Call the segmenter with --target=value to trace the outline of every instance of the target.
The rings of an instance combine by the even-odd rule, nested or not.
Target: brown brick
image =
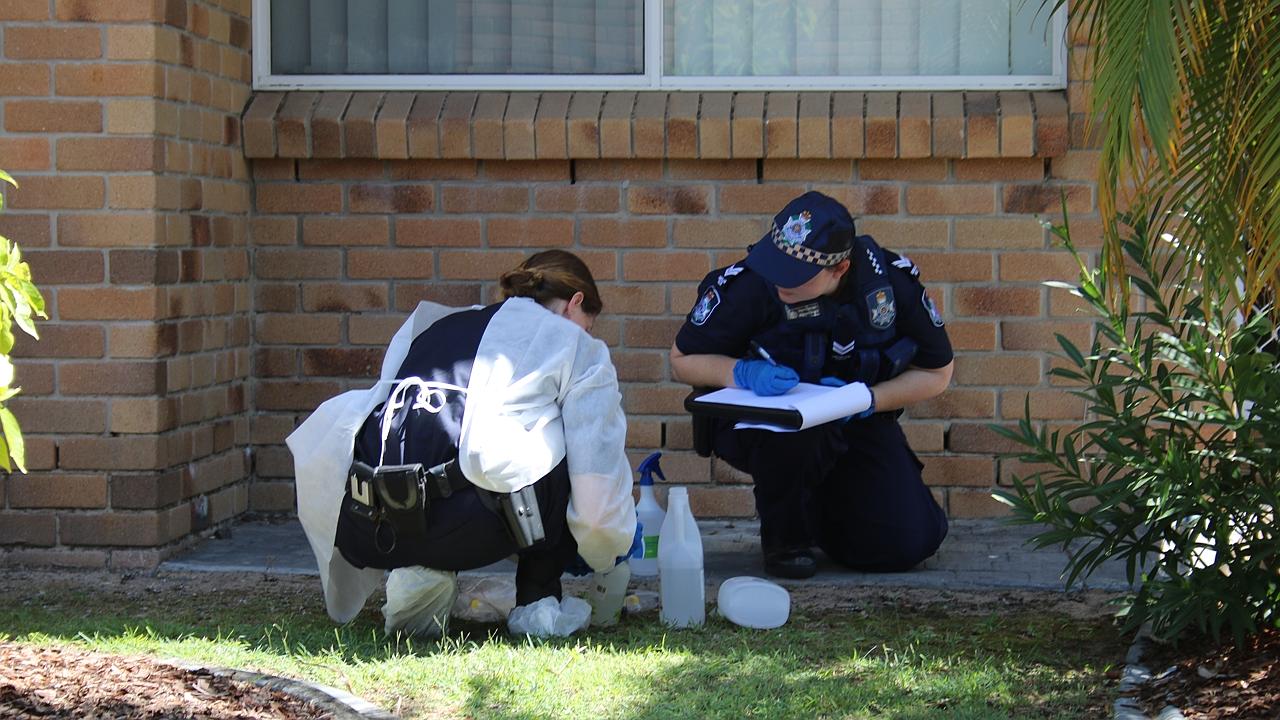
[[[954,289],[954,313],[960,316],[973,317],[1033,316],[1039,315],[1041,310],[1041,294],[1040,289],[1007,287],[962,287]]]
[[[1000,277],[1001,281],[1020,282],[1038,282],[1046,280],[1074,281],[1079,276],[1079,266],[1073,257],[1062,251],[1052,252],[1022,253],[1005,252],[1000,255]]]
[[[58,292],[58,317],[63,320],[153,320],[162,316],[160,291],[155,288],[131,289],[105,287],[92,289],[64,288]]]
[[[505,157],[503,119],[509,99],[509,93],[490,92],[479,94],[471,124],[473,139],[473,158],[500,159]]]
[[[101,57],[101,29],[96,27],[81,27],[13,26],[6,29],[4,40],[5,56],[11,59],[89,59]]]
[[[630,181],[659,180],[663,178],[663,162],[655,160],[636,160],[630,161],[604,160],[598,161],[583,160],[575,162],[578,182],[607,181]]]
[[[50,398],[38,398],[21,395],[7,402],[8,407],[13,411],[20,421],[23,432],[30,433],[101,433],[106,431],[106,405],[104,401],[88,400],[61,400]]]
[[[58,474],[44,474],[37,476],[10,475],[7,482],[8,501],[11,508],[101,508],[106,506],[107,494],[107,477],[101,474],[62,475]]]
[[[1056,185],[1038,184],[1036,185],[1004,185],[1003,206],[1005,212],[1023,214],[1046,213],[1057,213],[1061,211],[1064,195],[1068,214],[1084,214],[1093,210],[1092,193],[1088,185]]]
[[[314,250],[277,250],[273,249],[256,251],[256,274],[259,279],[309,279],[313,278],[332,279],[338,278],[342,268],[342,252],[336,249]]]
[[[1060,346],[1055,338],[1056,334],[1062,334],[1074,343],[1078,347],[1085,347],[1092,336],[1092,324],[1086,321],[1042,321],[1038,322],[1024,321],[1007,321],[1001,323],[1001,333],[1002,347],[1006,350],[1019,350],[1058,351]]]
[[[993,498],[989,490],[972,490],[960,488],[950,488],[948,492],[948,507],[950,516],[957,519],[1000,517],[1011,515],[1011,509],[1005,504]]]
[[[142,397],[144,398],[113,398],[111,403],[110,420],[111,432],[115,434],[147,434],[164,432],[173,429],[177,423],[176,400],[165,398]]]
[[[989,214],[995,211],[995,189],[986,185],[909,185],[907,189],[906,209],[912,214],[921,215]]]
[[[920,248],[945,248],[949,246],[950,234],[947,220],[901,220],[882,217],[863,217],[856,220],[857,233],[872,235],[882,246],[900,250],[914,250]]]
[[[103,207],[105,200],[105,186],[102,178],[94,176],[56,175],[52,176],[18,176],[19,188],[10,190],[5,205],[6,209],[97,209]],[[0,153],[4,153],[5,143],[0,138]],[[9,161],[9,156],[3,156],[5,162]]]
[[[900,107],[899,132],[899,158],[928,158],[933,156],[932,141],[932,117],[931,96],[928,92],[903,92],[899,98]]]
[[[666,124],[668,94],[663,92],[643,92],[636,96],[632,120],[632,136],[633,156],[639,158],[664,158],[666,153]]]
[[[503,125],[503,143],[505,158],[531,160],[536,157],[535,118],[541,97],[539,93],[514,93],[509,98]]]
[[[628,387],[623,398],[623,409],[628,415],[661,414],[683,414],[683,401],[690,391],[686,384],[663,384]],[[666,337],[666,344],[661,343],[667,329],[674,321],[664,323],[654,320],[628,320],[628,326],[633,322],[640,323],[648,332],[648,336],[639,347],[670,347],[677,324],[671,328],[671,334]],[[671,473],[673,468],[665,467],[666,472]]]
[[[865,95],[861,93],[837,92],[832,95],[832,114],[831,125],[833,158],[859,158],[865,155],[864,134],[865,127],[864,116]]]
[[[373,163],[380,168],[386,167],[391,180],[406,180],[410,181],[425,180],[465,180],[478,178],[479,163],[473,160],[411,160],[406,162],[397,161]],[[349,160],[342,164],[350,164]]]
[[[10,132],[67,133],[97,133],[102,131],[103,125],[102,104],[96,102],[26,100],[9,100],[4,107],[5,129]]]
[[[172,324],[159,325],[150,323],[143,324],[112,324],[108,330],[108,340],[109,356],[116,358],[156,358],[171,355],[175,351],[177,340],[176,326]]]
[[[718,487],[690,486],[689,491],[689,501],[691,510],[699,517],[734,518],[749,518],[755,515],[754,498],[750,487]]]
[[[432,278],[434,274],[433,260],[430,253],[401,250],[371,250],[353,249],[347,252],[347,276],[352,279]]]
[[[610,213],[617,212],[620,206],[619,189],[615,187],[599,187],[583,185],[540,187],[535,188],[534,203],[536,210],[543,212],[588,213]]]
[[[249,487],[249,508],[252,512],[261,513],[292,513],[296,511],[296,495],[294,482],[266,482],[258,481]]]
[[[766,159],[763,164],[763,180],[767,183],[774,181],[825,182],[850,182],[853,176],[853,161],[846,159],[827,160],[823,159]],[[754,167],[752,176],[744,179],[754,179]]]
[[[1056,157],[1065,154],[1069,146],[1068,111],[1067,103],[1061,93],[1047,92],[1033,93],[1036,117],[1036,154],[1047,157]]]
[[[535,155],[537,159],[564,159],[569,157],[567,143],[567,116],[571,94],[566,92],[550,92],[542,94],[534,119]]]
[[[600,145],[600,118],[604,95],[599,92],[575,92],[569,105],[567,133],[568,137],[568,156],[572,158],[601,158]]]
[[[259,383],[257,393],[258,410],[275,411],[298,410],[310,412],[315,409],[319,404],[340,392],[340,384],[328,381],[264,381]]]
[[[625,321],[624,334],[624,343],[629,348],[669,348],[674,340],[676,334],[684,322],[683,316],[673,318],[629,318]]]
[[[910,412],[911,418],[993,418],[995,406],[995,393],[991,390],[982,390],[953,387],[937,397],[911,405]]]
[[[524,253],[517,251],[471,251],[447,250],[439,252],[439,278],[444,279],[481,280],[492,281],[504,270],[514,267],[524,259]]]
[[[710,188],[705,186],[688,185],[680,186],[665,185],[663,186],[634,186],[627,189],[627,203],[629,212],[636,214],[669,214],[684,215],[709,213],[711,198]]]
[[[51,546],[56,543],[56,527],[54,515],[23,512],[10,512],[0,511],[0,545],[18,545]]]
[[[967,127],[966,131],[967,139],[966,151],[964,157],[971,158],[990,157],[999,157],[998,95],[989,91],[980,93],[967,93],[965,97],[965,108]]]
[[[787,92],[771,92],[766,95],[765,124],[764,128],[765,138],[765,156],[771,158],[796,158],[798,145],[798,94]]]
[[[395,230],[395,245],[405,247],[480,247],[480,220],[442,219],[411,219],[397,218]]]
[[[958,385],[1006,386],[1011,385],[1038,385],[1041,379],[1039,356],[1013,355],[1007,353],[987,354],[963,354],[957,357],[953,380]]]
[[[721,213],[730,214],[773,215],[790,201],[805,192],[803,186],[786,184],[746,185],[726,184],[719,187],[719,209]]]
[[[27,248],[48,248],[52,243],[52,237],[50,217],[48,213],[35,213],[17,214],[10,211],[0,214],[0,234],[20,244],[24,249],[24,254],[36,255],[38,251],[27,252]],[[59,284],[56,280],[43,281],[40,277],[77,277],[81,275],[73,269],[64,267],[51,268],[49,262],[44,262],[34,278],[38,285],[44,282]],[[38,266],[27,257],[28,263],[34,268]]]
[[[661,285],[653,284],[627,285],[611,285],[601,284],[600,289],[602,300],[611,314],[621,314],[657,315],[663,313],[666,307],[665,290]],[[615,364],[618,359],[614,356]]]
[[[255,337],[264,344],[309,345],[337,343],[340,339],[341,319],[335,315],[259,314],[256,318]]]
[[[0,228],[0,234],[10,238],[24,247],[23,258],[32,269],[33,279],[38,287],[58,285],[93,284],[101,283],[105,277],[103,256],[100,251],[48,250],[26,250],[26,238],[20,233],[11,233],[5,228]],[[41,325],[41,334],[45,336],[47,325]]]
[[[480,283],[439,283],[415,284],[397,281],[395,288],[394,308],[397,312],[404,313],[411,312],[422,300],[456,307],[497,301],[500,297],[493,291],[482,297]],[[385,346],[390,338],[390,333],[375,342],[375,333],[380,333],[384,326],[376,323],[361,329],[370,344]],[[357,334],[355,330],[349,330],[349,337],[356,343]],[[388,329],[393,331],[404,318],[397,317],[395,326]],[[353,317],[348,321],[354,323],[357,318]],[[491,290],[496,290],[496,286],[491,286]]]
[[[319,94],[319,101],[306,117],[301,117],[304,132],[306,122],[310,123],[310,145],[313,158],[337,158],[343,156],[343,139],[341,119],[351,101],[352,93],[346,92],[327,92]],[[251,157],[263,157],[262,153],[255,151],[251,152],[250,148],[260,143],[267,148],[271,147],[268,139],[255,137],[254,132],[264,132],[256,126],[251,126],[251,122],[255,119],[259,101],[255,99],[254,104],[245,115],[246,153]],[[266,125],[267,131],[271,131],[270,126]]]
[[[471,186],[473,187],[445,187],[441,189],[441,209],[448,213],[515,213],[526,212],[529,207],[529,188],[519,187]]]
[[[513,161],[493,161],[484,163],[484,175],[486,179],[501,182],[519,182],[524,183],[544,181],[562,181],[567,182],[571,179],[570,164],[568,160],[540,160],[534,161],[517,160]]]
[[[632,111],[636,97],[636,92],[607,92],[603,100],[599,119],[600,149],[600,157],[624,159],[632,156],[631,136],[632,124]]]
[[[801,158],[824,159],[832,157],[831,152],[831,93],[806,92],[800,94],[797,131],[797,157]]]
[[[255,189],[257,210],[263,214],[282,213],[336,213],[342,210],[342,186],[335,184],[256,184]]]
[[[866,94],[866,132],[865,155],[872,158],[891,158],[898,157],[898,92],[872,92]]]
[[[899,212],[899,187],[894,185],[861,184],[857,186],[815,186],[814,189],[822,192],[841,202],[854,216],[867,215],[895,214]]]
[[[345,282],[341,283],[304,283],[302,306],[306,312],[365,312],[375,310],[385,310],[389,308],[388,290],[386,284],[359,284]]]
[[[703,93],[701,107],[697,123],[699,157],[703,159],[729,159],[732,155],[731,117],[734,97],[732,93],[724,92]]]
[[[114,22],[145,21],[162,22],[164,18],[164,4],[152,1],[134,2],[112,2],[104,3],[97,0],[56,0],[55,18],[62,21],[89,22]]]
[[[353,94],[350,102],[345,111],[342,122],[344,157],[355,158],[369,158],[376,157],[376,136],[375,117],[385,94],[378,92],[358,92]]]
[[[51,67],[45,63],[0,63],[0,97],[37,96],[50,96]]]
[[[857,162],[858,177],[862,180],[945,181],[948,175],[948,164],[946,160],[934,159],[911,160],[907,159],[884,160],[866,159]]]
[[[157,547],[186,534],[190,531],[190,507],[180,506],[169,511],[160,512],[81,514],[64,514],[59,517],[59,539],[65,545]]]
[[[707,219],[682,219],[676,221],[673,232],[676,247],[723,248],[743,248],[759,239],[767,227],[767,223],[763,223],[755,220]]]
[[[42,322],[39,326],[40,338],[39,342],[18,342],[14,347],[12,353],[14,357],[66,358],[101,358],[104,354],[105,342],[103,328],[95,325],[88,325]]]
[[[681,251],[633,251],[626,254],[623,259],[623,278],[630,281],[642,280],[700,280],[712,269],[707,254],[701,252]]]
[[[995,460],[989,457],[953,456],[933,456],[924,458],[923,478],[926,484],[931,487],[950,486],[991,487],[995,482]]]
[[[65,97],[76,96],[98,97],[103,96],[118,97],[127,96],[162,97],[164,89],[164,74],[160,67],[149,64],[118,64],[96,65],[65,64],[56,66],[54,80],[57,94]]]
[[[755,181],[757,176],[756,162],[749,160],[694,160],[676,159],[667,161],[667,177],[672,180],[740,180]]]
[[[283,104],[275,117],[275,129],[277,153],[278,157],[295,158],[307,158],[312,156],[308,127],[314,107],[320,96],[317,92],[291,92],[286,97]]]
[[[363,218],[355,217],[324,218],[320,217],[306,217],[303,221],[302,236],[303,244],[310,246],[384,246],[389,244],[389,223],[386,218],[378,217]]]
[[[947,329],[954,351],[991,351],[996,349],[996,327],[994,322],[960,321],[954,321],[947,324]]]
[[[377,157],[404,159],[409,158],[407,122],[415,97],[414,93],[400,92],[387,93],[387,95],[375,121],[375,132]]]
[[[1085,416],[1085,404],[1083,399],[1064,391],[1056,390],[1036,390],[1020,391],[1008,390],[1002,393],[1001,406],[1001,417],[1015,421],[1024,418],[1029,397],[1030,416],[1032,420],[1055,419],[1078,420]]]
[[[117,509],[150,509],[172,505],[183,498],[181,474],[175,470],[163,473],[113,473],[110,482],[111,507]]]
[[[765,154],[764,129],[765,93],[737,93],[734,98],[732,129],[732,158],[763,158]]]
[[[1034,119],[1030,93],[1006,91],[1000,94],[1000,154],[1004,157],[1029,157],[1033,155],[1035,142]]]
[[[447,96],[439,123],[441,143],[441,156],[447,158],[472,158],[472,116],[478,97],[478,93],[454,92]]]
[[[964,94],[959,92],[942,92],[933,94],[933,116],[932,120],[933,158],[961,158],[965,156],[965,123]]]
[[[956,220],[955,247],[960,248],[1044,248],[1045,231],[1038,221],[1031,219],[1010,219]]]
[[[7,0],[0,8],[0,21],[23,20],[48,20],[50,16],[50,10],[48,0]]]
[[[0,154],[7,169],[12,172],[23,171],[41,171],[50,169],[50,146],[47,139],[36,137],[12,137],[10,138],[0,138]],[[21,191],[21,188],[11,192],[16,195]],[[18,178],[19,182],[23,182],[23,178]],[[4,185],[7,190],[9,185]]]
[[[953,251],[942,252],[911,253],[910,258],[919,267],[921,280],[929,283],[942,282],[964,282],[989,281],[993,279],[993,259],[990,253],[968,253]]]
[[[667,223],[663,220],[623,219],[593,219],[585,218],[579,221],[579,242],[585,246],[622,247],[664,247],[667,241]]]
[[[299,237],[299,231],[297,219],[292,217],[257,217],[250,220],[250,236],[255,246],[289,245],[297,245]]]
[[[159,362],[137,361],[133,362],[117,361],[87,362],[65,363],[59,368],[59,391],[65,395],[142,395],[164,393],[166,389],[164,366]]]
[[[573,244],[574,230],[574,223],[573,219],[547,218],[493,218],[487,221],[487,239],[490,247],[525,247],[534,248],[565,247]]]
[[[334,348],[310,348],[302,351],[303,363],[303,374],[308,377],[370,378],[379,376],[383,351],[378,349]]]
[[[157,245],[164,236],[164,218],[153,214],[131,214],[115,211],[110,214],[73,215],[61,214],[58,219],[57,234],[59,245],[64,246],[120,247],[147,247]]]

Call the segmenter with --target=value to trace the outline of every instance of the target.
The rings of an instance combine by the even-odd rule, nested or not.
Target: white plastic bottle
[[[676,627],[701,626],[705,621],[705,586],[703,550],[699,531],[688,504],[687,490],[683,486],[669,489],[667,514],[661,529],[658,556],[661,607],[660,618],[664,623]]]
[[[591,626],[612,626],[618,622],[624,605],[628,583],[632,573],[629,562],[623,562],[606,572],[595,572],[586,598],[592,609]]]
[[[638,520],[643,525],[642,538],[642,546],[630,557],[631,574],[638,577],[651,577],[658,574],[658,552],[660,540],[660,533],[666,514],[656,500],[654,492],[652,475],[655,473],[665,481],[665,477],[662,472],[659,465],[660,452],[655,452],[646,458],[639,466],[640,478],[640,499],[636,506]]]

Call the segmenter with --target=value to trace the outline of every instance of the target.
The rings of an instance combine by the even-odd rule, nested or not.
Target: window
[[[1036,0],[255,0],[255,83],[262,89],[645,89],[696,90],[782,89],[1031,89],[1065,87],[1065,10],[1052,14]]]

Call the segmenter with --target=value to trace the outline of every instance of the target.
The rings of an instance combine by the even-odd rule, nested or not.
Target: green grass
[[[1072,619],[1025,608],[987,614],[951,616],[938,606],[913,609],[892,606],[811,615],[795,614],[785,627],[771,631],[744,630],[713,616],[699,631],[671,631],[660,625],[654,612],[629,618],[616,628],[550,641],[510,638],[495,626],[463,626],[439,643],[384,638],[375,605],[346,627],[336,627],[324,615],[312,585],[265,584],[203,591],[183,587],[133,593],[56,584],[0,590],[0,637],[25,644],[69,644],[110,653],[155,655],[305,678],[348,690],[408,717],[599,718],[1073,718],[1096,717],[1107,702],[1105,673],[1124,653],[1115,630],[1108,622]]]

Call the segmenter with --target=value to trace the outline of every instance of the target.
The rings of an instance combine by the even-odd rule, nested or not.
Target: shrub
[[[1067,381],[1087,403],[1088,419],[1076,428],[1052,429],[1031,423],[1029,410],[1016,428],[994,428],[1024,447],[1017,457],[1037,468],[996,496],[1012,507],[1015,522],[1047,524],[1048,528],[1032,538],[1038,546],[1061,545],[1068,550],[1067,583],[1086,577],[1106,559],[1123,559],[1137,592],[1127,599],[1127,630],[1150,621],[1155,632],[1171,637],[1191,625],[1218,638],[1224,627],[1239,639],[1278,619],[1280,538],[1274,510],[1280,505],[1280,391],[1274,306],[1243,308],[1237,283],[1206,276],[1198,256],[1188,256],[1160,226],[1167,215],[1157,210],[1146,217],[1124,217],[1128,277],[1117,277],[1104,267],[1090,270],[1072,244],[1067,225],[1052,229],[1080,264],[1079,286],[1063,285],[1084,299],[1096,316],[1094,341],[1086,351],[1059,334],[1064,362],[1051,373]],[[1108,282],[1126,286],[1139,302],[1106,299]]]
[[[9,472],[15,464],[19,470],[25,473],[25,448],[18,420],[6,405],[21,389],[13,386],[14,369],[9,357],[15,341],[13,323],[33,338],[38,339],[38,334],[34,321],[35,317],[45,318],[44,299],[32,281],[29,267],[22,259],[17,245],[0,234],[0,465]],[[1,169],[0,180],[17,188],[17,183]],[[0,193],[0,212],[3,212],[3,195]]]

